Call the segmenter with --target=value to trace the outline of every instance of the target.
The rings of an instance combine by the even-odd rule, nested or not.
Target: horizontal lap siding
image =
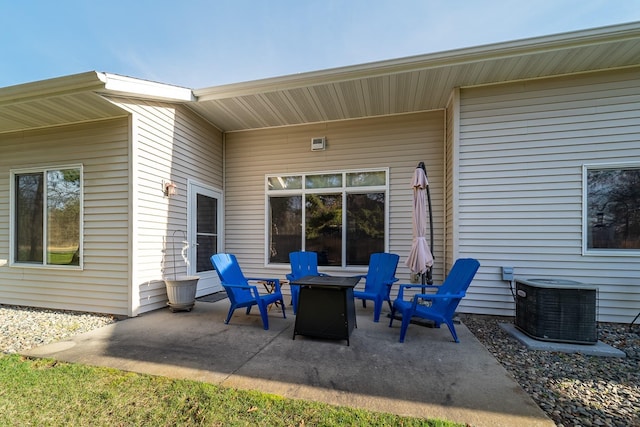
[[[454,90],[447,106],[446,111],[445,167],[445,187],[446,191],[445,214],[446,222],[445,253],[445,270],[446,272],[455,260],[457,252],[456,218],[455,211],[457,207],[456,189],[457,185],[456,177],[457,165],[456,159],[457,139],[459,112],[459,90]]]
[[[1,303],[124,315],[128,313],[128,174],[128,122],[125,118],[87,124],[0,135],[0,147],[3,153],[0,159],[0,217],[0,298]],[[9,258],[9,169],[32,167],[44,167],[68,164],[82,164],[84,173],[84,267],[83,271],[54,269],[10,267],[6,264]]]
[[[172,104],[114,99],[112,101],[132,113],[135,132],[133,148],[134,170],[134,225],[132,229],[135,249],[132,261],[133,287],[133,313],[137,314],[166,306],[167,297],[163,277],[172,277],[174,272],[172,249],[172,239],[175,232],[176,250],[182,249],[183,234],[187,229],[187,180],[193,180],[222,190],[223,183],[222,152],[222,136],[218,130],[182,106]],[[177,186],[177,195],[170,198],[165,197],[162,190],[162,180],[173,181]],[[185,274],[186,266],[178,255],[177,274]]]
[[[349,121],[228,134],[226,138],[226,162],[225,221],[226,251],[236,254],[247,275],[267,275],[283,278],[289,270],[286,266],[265,268],[265,175],[367,168],[390,168],[390,216],[389,233],[390,251],[401,255],[397,275],[403,283],[409,281],[409,270],[404,264],[410,248],[412,237],[412,200],[411,179],[419,161],[426,162],[432,191],[436,255],[441,260],[444,246],[443,187],[443,112],[434,112],[381,118]],[[325,151],[310,152],[311,137],[327,137],[327,147]],[[442,276],[442,265],[438,263],[435,273]]]
[[[513,316],[514,305],[507,282],[501,282],[501,266],[512,266],[519,277],[558,277],[596,285],[599,289],[599,321],[630,322],[640,309],[640,275],[638,257],[582,256],[582,164],[633,161],[640,160],[640,70],[634,69],[522,83],[462,90],[461,100],[459,193],[460,203],[458,212],[460,254],[480,258],[482,267],[460,309],[473,312]]]

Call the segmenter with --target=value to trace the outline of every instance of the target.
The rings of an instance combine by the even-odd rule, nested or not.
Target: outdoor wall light
[[[177,188],[176,184],[171,181],[163,181],[163,191],[165,196],[167,197],[171,197],[176,195],[177,193]]]

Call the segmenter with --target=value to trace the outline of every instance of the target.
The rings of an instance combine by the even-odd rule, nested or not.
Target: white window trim
[[[640,168],[640,162],[610,162],[604,163],[583,164],[582,185],[582,256],[589,256],[624,257],[640,257],[640,249],[636,250],[630,249],[589,249],[587,236],[588,234],[588,202],[587,198],[588,190],[588,171],[592,169],[618,169],[626,167],[633,168]]]
[[[326,194],[337,193],[345,195],[352,193],[361,193],[363,189],[369,192],[385,192],[385,217],[384,230],[385,234],[384,245],[385,252],[389,252],[389,231],[390,193],[389,186],[390,174],[388,166],[381,168],[369,168],[315,171],[278,173],[265,174],[265,191],[264,212],[265,224],[264,247],[264,267],[275,267],[287,265],[286,263],[269,263],[269,229],[270,225],[269,210],[269,196],[274,195],[280,195],[285,196],[311,194]],[[376,186],[350,187],[346,185],[346,175],[350,173],[360,173],[363,172],[385,172],[385,184]],[[305,189],[305,176],[312,175],[328,175],[331,174],[343,174],[342,187],[332,187],[313,189]],[[270,190],[268,184],[269,178],[276,177],[284,177],[287,176],[302,176],[302,188],[291,190]],[[327,267],[327,269],[350,271],[360,271],[367,266],[360,266],[346,265],[346,239],[342,239],[342,255],[341,266],[335,266]],[[343,208],[343,225],[346,224],[346,210]],[[302,219],[302,223],[305,224],[305,211],[303,208]]]
[[[63,164],[61,165],[52,165],[37,167],[13,169],[10,170],[10,201],[9,264],[10,267],[62,270],[83,270],[84,256],[83,248],[84,234],[84,173],[82,164]],[[43,264],[38,264],[19,262],[15,260],[15,248],[16,238],[15,234],[16,218],[15,208],[16,204],[15,197],[15,176],[28,173],[45,173],[51,170],[60,170],[63,169],[80,169],[80,193],[79,256],[79,266],[63,265],[54,265],[46,263],[46,252],[43,256]],[[46,214],[47,204],[43,202],[43,214],[46,222]],[[43,251],[46,251],[46,245],[43,245]],[[45,227],[43,231],[46,231],[46,224]]]

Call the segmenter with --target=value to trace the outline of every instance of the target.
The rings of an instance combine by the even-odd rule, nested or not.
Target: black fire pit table
[[[290,283],[300,286],[300,291],[296,318],[293,335],[293,340],[298,335],[311,336],[321,338],[346,340],[348,346],[350,334],[356,326],[356,319],[353,289],[359,281],[358,277],[322,276],[305,276]]]

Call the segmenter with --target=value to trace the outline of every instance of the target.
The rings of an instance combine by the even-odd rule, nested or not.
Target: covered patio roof
[[[463,49],[281,77],[195,90],[198,101],[191,107],[203,116],[214,118],[217,125],[225,131],[237,131],[251,129],[424,111],[444,108],[453,88],[483,85],[640,65],[640,24],[636,23]]]
[[[193,90],[110,74],[92,72],[0,89],[0,132],[5,132],[101,119],[123,115],[122,111],[103,98],[101,94],[133,97],[183,103],[223,131],[228,132],[435,110],[444,108],[453,89],[619,68],[640,66],[640,22],[612,26],[384,61]]]

